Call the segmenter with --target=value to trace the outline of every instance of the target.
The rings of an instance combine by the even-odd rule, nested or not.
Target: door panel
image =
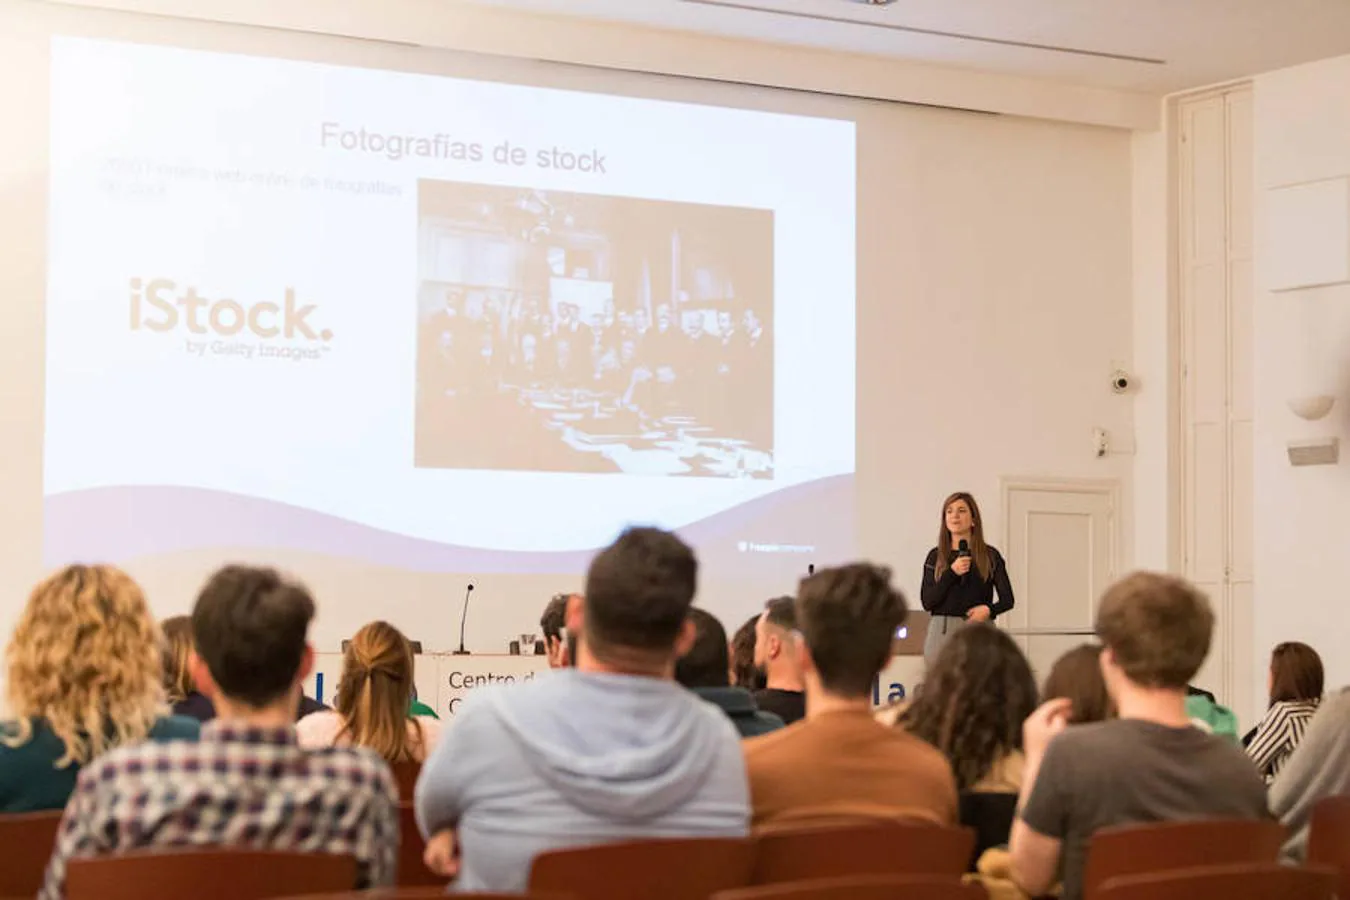
[[[1039,657],[1084,641],[1092,629],[1097,600],[1113,579],[1118,552],[1115,514],[1117,489],[1115,482],[1041,481],[1004,484],[1007,538],[1004,549],[1018,605],[999,623],[1020,637],[1034,664],[1054,662]]]

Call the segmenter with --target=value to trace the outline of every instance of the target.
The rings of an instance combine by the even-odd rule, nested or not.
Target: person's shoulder
[[[327,747],[308,751],[312,771],[317,768],[322,775],[355,792],[366,791],[379,795],[393,796],[397,800],[398,792],[397,785],[389,765],[386,760],[373,750],[362,747]]]
[[[1051,740],[1047,753],[1053,753],[1056,757],[1073,756],[1091,761],[1097,758],[1096,753],[1103,748],[1116,748],[1136,734],[1128,721],[1117,719],[1112,719],[1099,722],[1071,725],[1059,733]]]
[[[169,715],[160,718],[152,725],[148,736],[151,740],[160,741],[184,740],[195,741],[200,737],[201,723],[196,719],[187,716],[177,715]]]
[[[935,564],[938,556],[938,547],[934,546],[927,552],[925,560],[925,565],[930,567]]]
[[[83,766],[78,777],[79,787],[86,788],[127,779],[139,780],[151,775],[168,775],[172,769],[171,761],[180,757],[184,747],[192,748],[197,746],[195,741],[153,739],[113,748],[103,753]]]
[[[902,727],[877,722],[879,739],[887,741],[895,754],[903,758],[907,765],[918,768],[933,768],[951,773],[950,762],[940,750]]]
[[[757,736],[747,738],[741,742],[748,765],[765,764],[784,755],[792,755],[800,741],[809,737],[809,722],[804,719],[797,722]]]
[[[994,544],[986,544],[986,548],[990,554],[991,558],[997,562],[1004,562],[1004,558],[999,549]]]

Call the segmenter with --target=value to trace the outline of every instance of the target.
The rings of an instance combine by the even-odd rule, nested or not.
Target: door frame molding
[[[1120,479],[1100,478],[1039,477],[1001,476],[1000,481],[1000,495],[1002,506],[1002,547],[1010,547],[1011,496],[1014,491],[1028,491],[1099,494],[1107,497],[1110,507],[1107,540],[1112,579],[1120,577],[1120,563],[1122,555],[1121,540],[1122,532],[1120,520],[1122,489]]]

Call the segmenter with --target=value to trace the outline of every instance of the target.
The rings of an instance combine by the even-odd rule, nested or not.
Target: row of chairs
[[[752,886],[840,877],[936,878],[955,884],[966,869],[975,836],[968,830],[894,822],[772,830],[749,840],[671,840],[602,845],[540,855],[531,871],[531,889],[601,900],[644,896],[659,900],[701,900],[722,891]],[[139,854],[75,862],[69,870],[70,899],[141,900],[202,893],[204,885],[219,885],[232,900],[247,900],[346,889],[355,882],[354,864],[348,858],[262,853],[246,865],[239,851],[194,851],[189,853]],[[1196,821],[1107,830],[1093,839],[1085,874],[1085,895],[1093,900],[1115,879],[1206,866],[1274,864],[1285,833],[1275,822]],[[0,897],[34,895],[54,839],[58,813],[0,817],[0,846],[5,850],[0,868]],[[1332,872],[1342,897],[1350,897],[1350,799],[1325,800],[1314,813],[1309,864],[1330,866],[1313,870],[1310,885]],[[443,881],[425,870],[410,808],[404,807],[406,839],[401,861],[404,883],[444,889]]]

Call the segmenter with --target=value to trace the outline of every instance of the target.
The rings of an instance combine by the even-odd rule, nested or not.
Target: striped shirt
[[[1308,725],[1319,705],[1319,700],[1303,701],[1279,701],[1271,705],[1256,729],[1246,751],[1268,783],[1272,781],[1301,741]]]
[[[83,768],[62,820],[39,900],[63,899],[68,861],[154,848],[221,847],[350,855],[357,860],[359,887],[391,886],[395,882],[399,840],[398,792],[388,765],[372,751],[356,749],[301,750],[292,727],[261,728],[217,720],[202,726],[199,742],[148,743],[111,750]]]

